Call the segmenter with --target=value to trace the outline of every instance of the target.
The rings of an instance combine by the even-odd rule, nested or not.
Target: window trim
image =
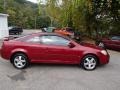
[[[60,37],[70,42],[70,39],[65,37],[63,37],[59,35],[41,35],[39,36],[40,38],[40,44],[47,45],[51,45],[58,46],[62,46],[67,47],[67,45],[60,45],[48,44],[44,44],[41,39],[42,36],[55,36]]]
[[[119,36],[114,36],[110,38],[112,39],[110,40],[118,40],[119,42],[120,38]]]
[[[41,44],[40,38],[39,34],[38,36],[34,36],[30,37],[32,36],[28,37],[29,40],[35,38],[35,37],[39,37],[39,42],[34,42],[28,41],[26,38],[25,42],[27,43],[34,44]]]

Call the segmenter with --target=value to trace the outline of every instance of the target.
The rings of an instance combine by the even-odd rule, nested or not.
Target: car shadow
[[[24,75],[26,72],[26,70],[19,70],[21,71],[13,75],[7,75],[7,77],[14,81],[19,81],[20,80],[21,81],[26,80],[25,75]]]
[[[57,68],[55,67],[60,68],[69,68],[67,67],[72,68],[82,68],[78,65],[72,64],[47,64],[41,63],[43,64],[39,63],[41,64],[32,63],[32,65],[31,63],[29,68],[40,67],[48,67]]]
[[[119,54],[120,50],[118,49],[114,49],[116,50],[111,49],[107,49],[107,51],[108,51],[118,52]]]
[[[38,64],[35,63],[33,63],[31,64],[30,65],[28,68],[29,69],[33,68],[31,69],[36,68],[46,68],[57,69],[55,68],[62,69],[76,69],[79,70],[77,69],[81,70],[86,71],[88,70],[84,70],[82,67],[82,66],[75,64],[47,64],[41,63],[43,64],[39,63],[41,64],[36,63]],[[94,70],[93,71],[99,70],[103,69],[104,70],[111,66],[112,65],[106,64],[108,65],[100,65]]]

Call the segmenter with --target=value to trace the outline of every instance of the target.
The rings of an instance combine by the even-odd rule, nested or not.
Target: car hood
[[[99,50],[102,50],[102,48],[93,44],[82,42],[79,44],[85,47],[91,48]]]

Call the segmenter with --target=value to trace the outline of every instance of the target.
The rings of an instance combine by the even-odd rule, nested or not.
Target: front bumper
[[[99,60],[101,65],[106,64],[108,64],[110,60],[110,55],[109,54],[107,55],[103,55],[101,54],[99,58],[101,59]]]

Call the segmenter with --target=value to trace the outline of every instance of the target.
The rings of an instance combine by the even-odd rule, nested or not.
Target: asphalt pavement
[[[108,50],[109,53],[111,58],[109,64],[101,66],[99,66],[96,70],[92,71],[86,71],[76,65],[59,65],[41,64],[33,64],[29,67],[26,69],[22,70],[18,70],[13,67],[9,61],[5,60],[0,57],[0,90],[120,90],[120,52]]]

